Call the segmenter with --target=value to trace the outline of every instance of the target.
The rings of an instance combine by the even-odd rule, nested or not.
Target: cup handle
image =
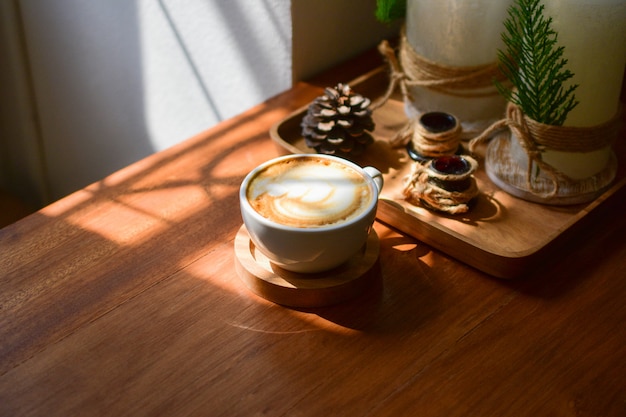
[[[363,171],[367,174],[373,179],[376,184],[378,191],[378,196],[381,193],[384,183],[383,177],[381,172],[377,169],[373,167],[369,166],[363,168]]]

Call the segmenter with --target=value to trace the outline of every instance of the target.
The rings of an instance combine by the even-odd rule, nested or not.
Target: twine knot
[[[506,78],[496,62],[475,66],[450,66],[432,61],[416,52],[407,39],[404,28],[400,35],[400,43],[397,56],[393,47],[385,39],[380,43],[378,49],[388,63],[390,74],[390,82],[387,91],[375,107],[380,107],[388,100],[395,89],[399,86],[405,100],[412,100],[409,88],[416,86],[427,88],[443,94],[462,97],[480,97],[497,95],[498,92],[493,83],[494,79],[505,82]]]
[[[460,214],[469,211],[471,201],[478,195],[479,191],[473,174],[478,167],[478,163],[472,157],[464,156],[469,165],[469,169],[464,174],[445,174],[434,171],[431,167],[432,161],[426,164],[414,164],[411,173],[406,177],[403,193],[407,201],[413,204],[421,204],[427,208],[450,214]],[[459,190],[449,186],[451,182],[464,185]]]
[[[513,134],[528,157],[528,163],[526,173],[526,187],[534,194],[544,198],[554,197],[559,191],[560,185],[567,184],[576,184],[580,181],[571,178],[543,160],[542,154],[547,150],[552,150],[568,152],[590,152],[610,146],[620,127],[620,112],[607,122],[599,125],[587,127],[579,127],[547,125],[536,121],[525,115],[521,108],[510,101],[507,106],[505,118],[494,123],[478,136],[469,142],[469,151],[475,154],[477,146],[489,140],[496,134],[507,129]],[[533,183],[533,164],[547,175],[552,187],[551,191],[543,194],[535,190]]]

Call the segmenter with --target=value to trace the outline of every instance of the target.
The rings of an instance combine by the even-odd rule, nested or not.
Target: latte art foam
[[[312,157],[308,158],[287,160],[271,165],[257,174],[250,183],[247,192],[248,201],[259,214],[273,221],[284,225],[298,227],[316,227],[335,224],[351,219],[361,213],[371,202],[372,196],[368,183],[360,173],[349,167],[326,159]]]

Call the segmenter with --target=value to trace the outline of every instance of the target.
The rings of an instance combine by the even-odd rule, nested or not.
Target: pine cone
[[[307,145],[320,153],[342,155],[352,154],[359,155],[373,140],[372,136],[365,131],[373,131],[375,125],[372,119],[369,107],[372,101],[356,93],[346,84],[339,84],[333,88],[326,88],[324,95],[316,98],[311,104],[301,124],[303,136]]]

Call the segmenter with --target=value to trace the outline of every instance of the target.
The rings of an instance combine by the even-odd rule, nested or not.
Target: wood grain
[[[556,251],[556,261],[539,260],[533,270],[517,280],[498,280],[380,222],[374,225],[380,241],[380,285],[345,303],[323,308],[284,308],[252,293],[236,275],[233,241],[241,224],[236,191],[247,170],[278,154],[268,134],[269,127],[320,93],[321,87],[314,82],[300,84],[284,94],[177,146],[134,164],[0,231],[0,416],[191,416],[286,416],[354,415],[363,416],[626,416],[625,363],[626,281],[626,199],[615,199],[600,207],[599,216],[584,217],[586,236],[569,239]],[[323,76],[345,81],[344,75],[379,65],[374,54]]]

